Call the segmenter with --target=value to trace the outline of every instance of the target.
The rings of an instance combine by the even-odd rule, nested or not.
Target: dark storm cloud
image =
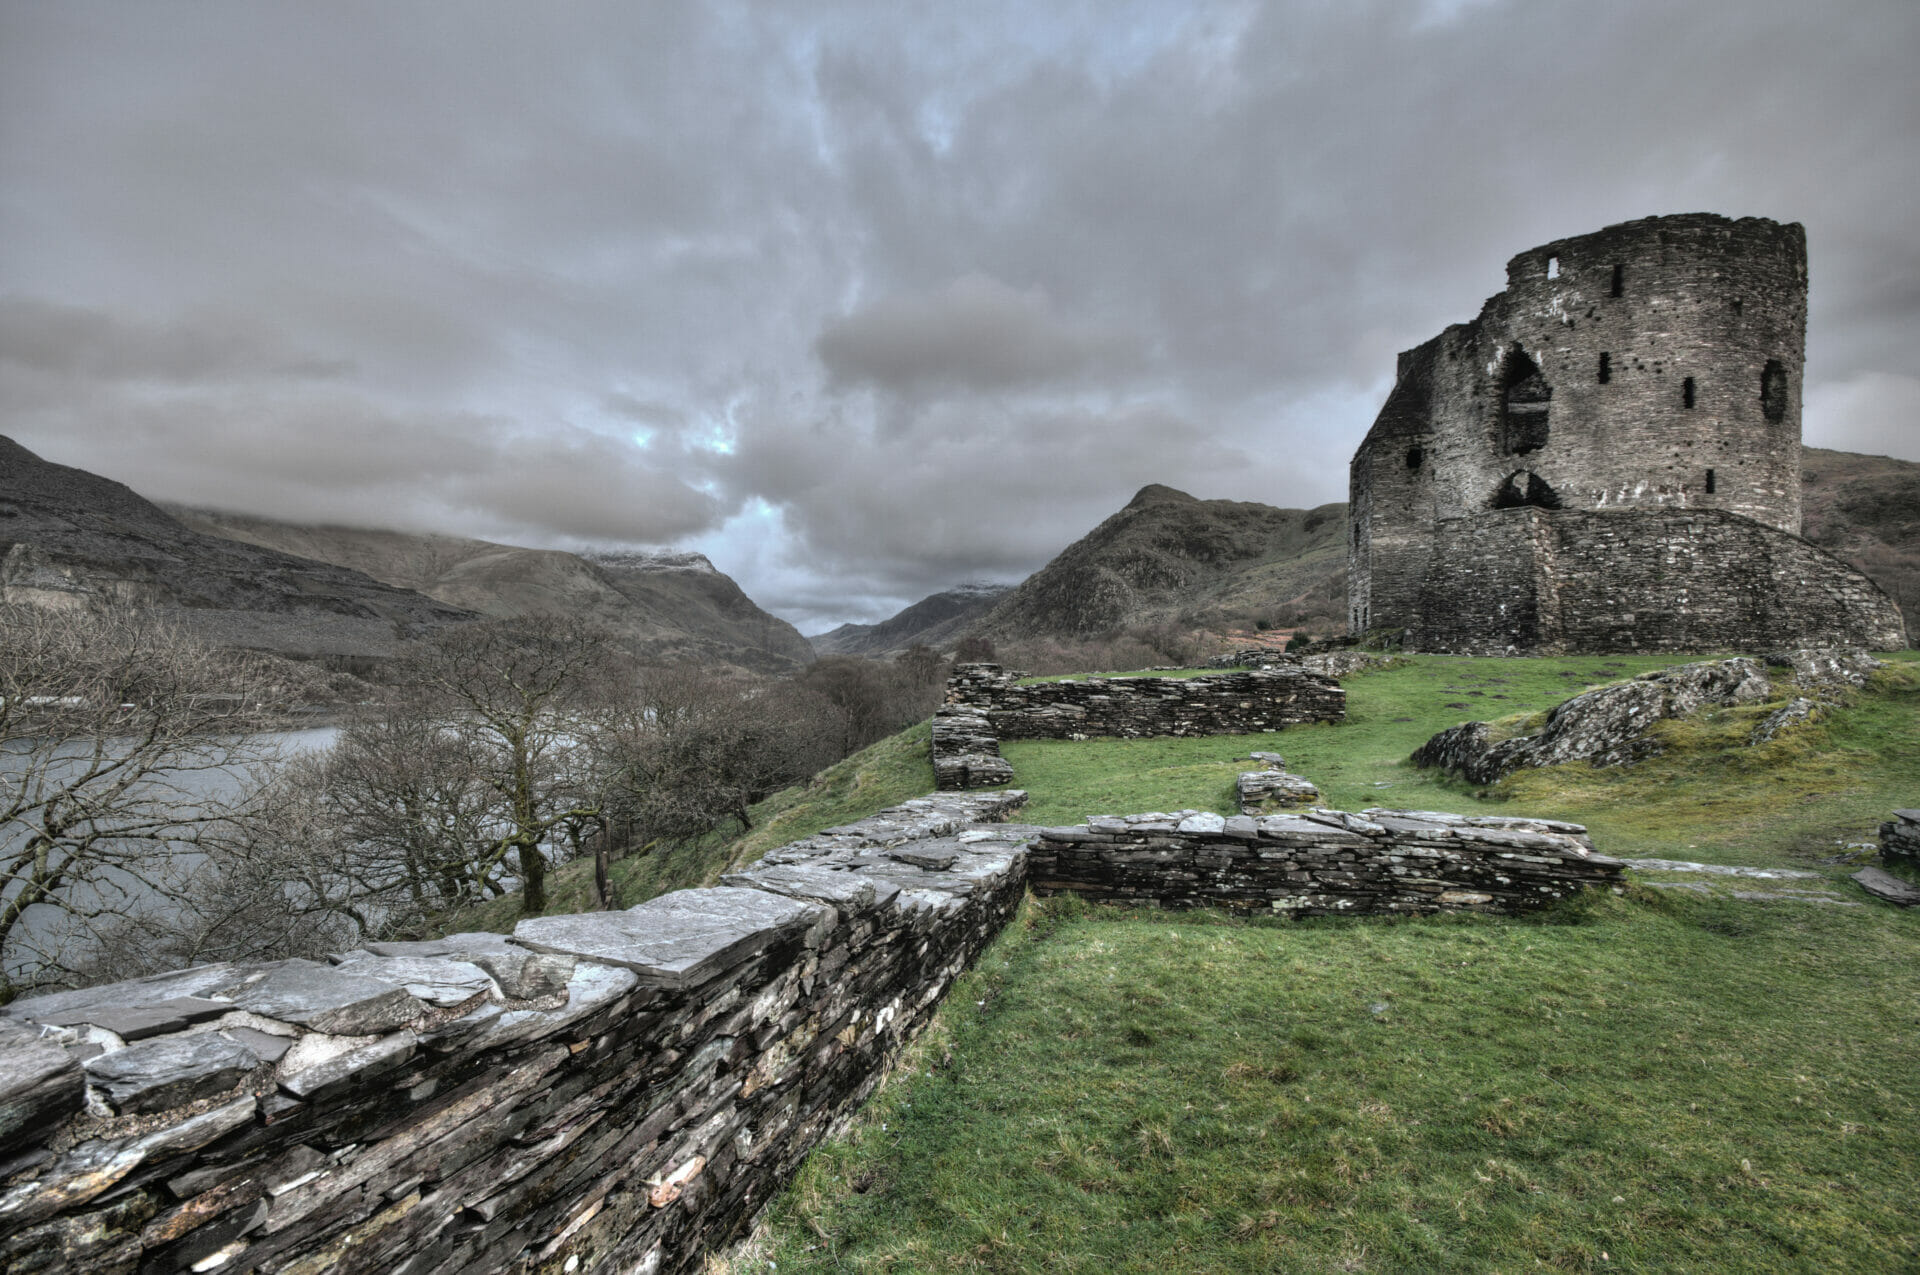
[[[1805,222],[1812,261],[1807,440],[1920,458],[1920,247],[1902,214],[1920,191],[1920,97],[1910,87],[1920,10],[1907,0],[1565,3],[1123,3],[1096,6],[658,5],[430,5],[0,4],[0,427],[53,459],[100,468],[162,498],[551,542],[684,540],[706,550],[759,600],[813,628],[864,618],[970,576],[1020,577],[1153,480],[1209,495],[1305,506],[1344,496],[1345,463],[1390,382],[1395,353],[1475,314],[1514,252],[1634,216],[1701,210]]]

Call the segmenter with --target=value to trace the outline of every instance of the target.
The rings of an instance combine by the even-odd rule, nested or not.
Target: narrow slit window
[[[1410,470],[1417,470],[1421,467],[1424,457],[1424,448],[1416,443],[1407,450],[1405,458],[1406,467]]]
[[[1705,477],[1705,492],[1708,494],[1714,494],[1716,490],[1716,482],[1715,471],[1712,469],[1707,469]]]
[[[1599,356],[1597,378],[1599,383],[1606,384],[1610,382],[1612,369],[1610,352],[1602,352]]]
[[[1687,409],[1693,409],[1696,405],[1696,386],[1694,378],[1688,377],[1683,380],[1683,406]]]
[[[1551,280],[1558,279],[1560,272],[1559,258],[1555,256],[1548,257],[1546,275],[1547,279]]]
[[[1612,268],[1610,292],[1611,297],[1619,298],[1623,296],[1624,282],[1624,264],[1616,263]]]

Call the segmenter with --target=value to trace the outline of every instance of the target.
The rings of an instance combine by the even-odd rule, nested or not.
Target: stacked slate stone
[[[988,664],[958,665],[949,684],[948,703],[986,717],[998,739],[1081,739],[1095,737],[1135,738],[1256,733],[1310,722],[1336,722],[1344,719],[1344,692],[1335,679],[1292,667],[1274,667],[1182,679],[1153,677],[1091,678],[1018,685],[1019,675]]]
[[[1015,773],[1000,752],[998,739],[987,717],[953,705],[944,705],[931,719],[932,758],[936,790],[959,791],[998,786],[1012,782]]]
[[[0,1019],[0,1269],[108,1271],[692,1271],[764,1206],[814,1145],[863,1100],[960,971],[1011,916],[1024,890],[1023,829],[976,823],[1005,816],[1025,794],[925,798],[782,849],[719,888],[675,892],[626,911],[527,919],[514,933],[371,946],[325,964],[211,965],[129,983],[14,1001]]]
[[[1268,752],[1254,752],[1251,757],[1266,764],[1263,770],[1240,773],[1235,784],[1240,810],[1243,815],[1255,815],[1274,811],[1317,805],[1320,800],[1319,790],[1309,779],[1286,771],[1284,758],[1280,754]]]
[[[1029,853],[1029,884],[1037,894],[1075,892],[1097,901],[1173,908],[1222,907],[1303,915],[1431,912],[1449,910],[1513,913],[1544,907],[1590,886],[1618,886],[1624,879],[1622,862],[1594,853],[1583,826],[1550,820],[1371,809],[1359,814],[1321,810],[1254,817],[1187,812],[1096,818],[1079,827],[1043,829]]]
[[[1891,860],[1903,860],[1909,863],[1920,864],[1920,810],[1904,809],[1893,811],[1894,818],[1879,827],[1881,857]]]

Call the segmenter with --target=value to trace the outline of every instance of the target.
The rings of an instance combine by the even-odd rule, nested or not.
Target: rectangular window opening
[[[1560,272],[1560,268],[1559,259],[1556,255],[1548,258],[1546,276],[1550,280],[1558,279]]]
[[[1705,479],[1705,493],[1714,495],[1716,488],[1715,470],[1711,469],[1707,469]]]
[[[1612,267],[1611,286],[1610,296],[1617,298],[1623,296],[1624,276],[1624,264],[1617,264]]]
[[[1687,409],[1693,409],[1696,404],[1696,387],[1694,378],[1688,377],[1683,380],[1683,406]]]
[[[1597,379],[1599,383],[1604,384],[1609,383],[1611,378],[1611,359],[1610,352],[1602,352],[1599,356]]]

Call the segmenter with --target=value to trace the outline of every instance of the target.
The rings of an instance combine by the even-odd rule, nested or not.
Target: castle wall
[[[1508,284],[1475,318],[1402,355],[1396,386],[1350,467],[1349,630],[1407,630],[1417,648],[1454,650],[1680,650],[1837,641],[1902,646],[1904,627],[1885,623],[1886,598],[1859,574],[1800,540],[1800,411],[1806,312],[1805,238],[1801,226],[1695,214],[1633,221],[1523,252],[1508,262]],[[1642,528],[1596,516],[1642,513],[1654,518]]]
[[[1450,550],[1436,565],[1411,640],[1419,650],[1493,655],[1507,651],[1673,651],[1740,650],[1778,643],[1787,634],[1800,644],[1893,649],[1906,644],[1898,607],[1872,581],[1804,540],[1723,511],[1546,511],[1522,507],[1443,523],[1440,531]]]

